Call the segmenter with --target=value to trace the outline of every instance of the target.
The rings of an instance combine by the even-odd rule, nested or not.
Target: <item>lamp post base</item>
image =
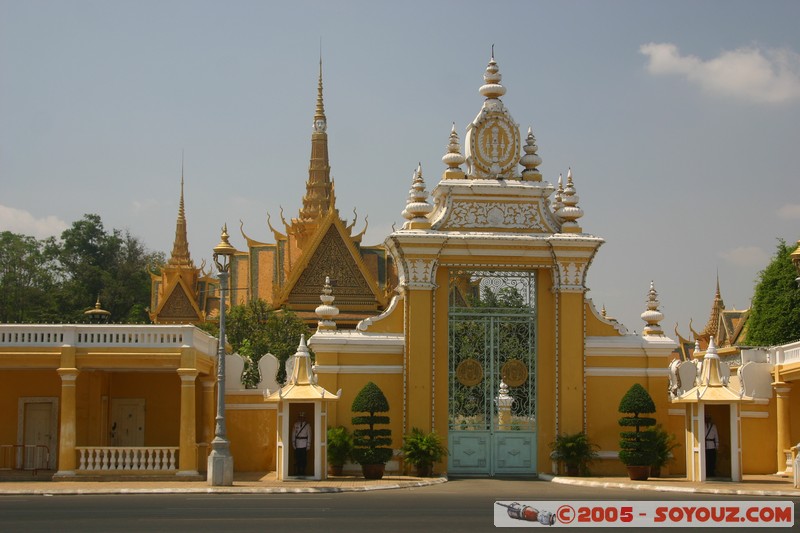
[[[228,453],[212,450],[208,458],[207,469],[207,480],[209,485],[214,486],[233,486],[233,457]]]

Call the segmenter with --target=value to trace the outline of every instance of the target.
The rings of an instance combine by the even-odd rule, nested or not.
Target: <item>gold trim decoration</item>
[[[501,371],[503,381],[510,387],[518,387],[524,384],[528,378],[528,369],[524,362],[518,359],[511,359],[504,364]]]
[[[462,385],[470,387],[477,385],[483,380],[483,369],[481,364],[475,359],[471,358],[463,361],[456,367],[456,376],[458,380]]]

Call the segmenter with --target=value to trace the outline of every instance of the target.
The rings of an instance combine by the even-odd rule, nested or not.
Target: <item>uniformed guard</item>
[[[295,476],[305,476],[307,461],[307,451],[311,445],[312,433],[311,427],[306,420],[305,416],[305,412],[299,412],[299,419],[294,423],[292,434],[292,445],[295,451]]]

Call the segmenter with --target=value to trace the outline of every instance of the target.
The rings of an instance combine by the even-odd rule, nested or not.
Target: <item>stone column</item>
[[[408,357],[407,398],[408,405],[406,433],[415,427],[427,432],[432,430],[432,361],[435,354],[432,354],[433,325],[432,306],[433,292],[431,288],[421,289],[415,288],[406,290],[406,309],[409,322],[407,337],[408,341],[407,348]]]
[[[199,476],[197,468],[196,425],[196,379],[199,372],[193,368],[178,368],[177,372],[181,380],[180,428],[179,461],[178,475]]]
[[[777,474],[783,475],[786,474],[786,459],[785,450],[788,450],[792,445],[791,441],[790,420],[790,406],[791,384],[780,381],[772,383],[776,393],[776,407],[777,411],[776,415],[777,435]]]
[[[559,398],[558,425],[560,434],[571,434],[583,431],[584,415],[584,366],[583,351],[584,347],[583,330],[583,317],[584,295],[583,290],[559,290],[558,316],[558,330],[559,376],[557,387]]]
[[[62,380],[60,406],[60,421],[59,454],[58,458],[59,468],[56,477],[73,476],[77,467],[76,448],[76,424],[77,420],[76,411],[76,381],[80,371],[76,368],[59,368],[57,371]]]

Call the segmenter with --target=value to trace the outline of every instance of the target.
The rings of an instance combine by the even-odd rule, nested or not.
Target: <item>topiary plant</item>
[[[641,431],[641,429],[656,425],[656,419],[649,417],[643,417],[639,415],[654,413],[656,409],[654,402],[646,389],[637,383],[628,390],[621,400],[618,411],[629,415],[619,419],[620,426],[627,428],[635,428],[635,431],[625,431],[621,432],[619,459],[628,467],[647,467],[646,474],[643,469],[636,475],[629,469],[629,474],[632,479],[647,479],[649,472],[649,466],[655,462],[655,452],[654,431]]]
[[[352,425],[357,426],[368,426],[363,429],[355,429],[353,433],[354,439],[354,448],[352,454],[355,461],[362,465],[365,477],[371,477],[376,475],[373,471],[379,469],[369,469],[365,466],[380,465],[380,474],[377,478],[382,477],[384,464],[393,456],[393,451],[390,447],[392,442],[390,429],[376,429],[375,426],[389,424],[390,420],[388,416],[377,415],[376,413],[384,413],[389,411],[388,401],[379,387],[370,381],[359,392],[352,403],[351,410],[355,413],[369,413],[366,415],[352,416]]]

